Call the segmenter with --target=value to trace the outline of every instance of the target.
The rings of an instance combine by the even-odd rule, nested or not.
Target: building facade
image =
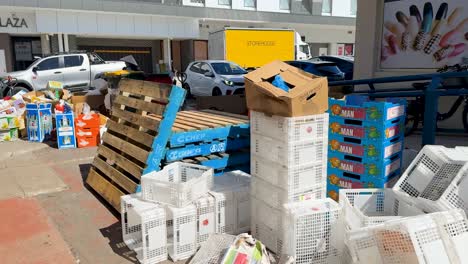
[[[208,55],[208,34],[226,26],[270,28],[292,28],[301,34],[302,39],[311,45],[312,55],[327,54],[354,54],[356,0],[0,0],[0,72],[25,69],[39,55],[77,50],[95,51],[107,60],[115,60],[128,55],[133,55],[143,70],[154,73],[167,72],[171,67],[178,70],[183,70],[189,62],[195,59],[206,59]]]

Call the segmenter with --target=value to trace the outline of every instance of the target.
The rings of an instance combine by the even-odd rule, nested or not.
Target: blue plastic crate
[[[337,153],[329,154],[328,159],[328,169],[338,169],[347,172],[366,176],[380,178],[387,177],[402,166],[402,152],[399,152],[390,158],[382,160],[363,160],[363,159],[348,155],[345,155],[341,153]]]
[[[340,117],[334,117],[330,119],[330,124],[329,135],[334,136],[338,138],[342,138],[346,137],[379,141],[387,141],[399,136],[404,135],[405,124],[404,121],[404,117],[397,118],[391,121],[384,122],[366,121],[342,118]]]
[[[398,153],[402,151],[403,147],[403,136],[396,137],[391,140],[383,142],[371,140],[359,139],[345,137],[329,136],[329,144],[328,151],[329,155],[334,155],[339,153],[352,156],[361,158],[365,161],[370,160],[383,160],[389,158]]]
[[[57,139],[57,144],[59,149],[70,148],[76,148],[75,128],[74,121],[74,117],[73,112],[69,113],[56,113],[55,116],[56,123]]]
[[[380,188],[391,187],[392,183],[398,179],[401,174],[401,169],[398,169],[386,177],[381,178],[356,174],[349,173],[338,169],[329,169],[327,173],[327,196],[337,201],[339,196],[339,189],[351,189],[374,188]]]
[[[368,97],[364,96],[347,96],[344,100],[329,98],[329,110],[330,118],[339,117],[350,119],[366,121],[374,121],[385,122],[394,120],[405,116],[406,110],[406,100],[402,99],[396,99],[388,98],[386,102],[374,101],[370,101]]]
[[[52,103],[26,104],[26,127],[29,141],[42,142],[50,137],[53,127],[52,116],[52,110],[51,112]]]

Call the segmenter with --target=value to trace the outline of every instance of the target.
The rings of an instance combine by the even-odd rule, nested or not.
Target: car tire
[[[212,95],[213,96],[222,96],[222,92],[218,87],[214,87],[216,88],[213,88]]]
[[[182,89],[183,87],[186,91],[186,98],[192,98],[193,96],[191,92],[191,88],[190,88],[189,84],[185,83],[182,85]]]
[[[30,90],[26,87],[19,85],[17,85],[13,90],[13,95],[21,91],[23,91],[27,93],[28,92],[30,92]]]

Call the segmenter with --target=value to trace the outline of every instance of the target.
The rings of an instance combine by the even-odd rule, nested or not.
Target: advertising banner
[[[420,0],[385,0],[380,63],[381,69],[431,69],[440,68],[446,65],[463,64],[468,64],[468,15],[467,0],[432,0],[428,1]]]

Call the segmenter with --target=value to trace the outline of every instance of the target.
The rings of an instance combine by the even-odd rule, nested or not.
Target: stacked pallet
[[[338,201],[339,189],[382,188],[397,180],[401,173],[402,155],[404,132],[405,104],[404,100],[382,102],[368,101],[367,97],[357,96],[350,96],[343,100],[329,99],[330,124],[329,135],[327,190],[330,198]]]
[[[328,114],[324,114],[294,117],[271,116],[263,113],[251,111],[251,172],[252,176],[251,191],[251,230],[253,235],[265,244],[267,248],[276,253],[281,255],[287,233],[284,225],[286,220],[284,206],[295,202],[324,199],[326,194],[326,168],[328,133]],[[313,251],[310,247],[309,253]]]
[[[120,211],[120,197],[126,194],[135,193],[142,175],[153,171],[157,171],[167,164],[175,161],[193,159],[193,163],[206,164],[207,160],[214,164],[218,173],[248,166],[248,161],[245,157],[243,149],[248,148],[250,143],[248,135],[249,125],[246,117],[210,111],[187,111],[179,112],[185,97],[185,90],[176,86],[133,80],[122,80],[119,85],[119,93],[114,101],[111,118],[107,121],[107,131],[102,137],[103,144],[99,146],[86,182],[93,189],[116,209]]]

